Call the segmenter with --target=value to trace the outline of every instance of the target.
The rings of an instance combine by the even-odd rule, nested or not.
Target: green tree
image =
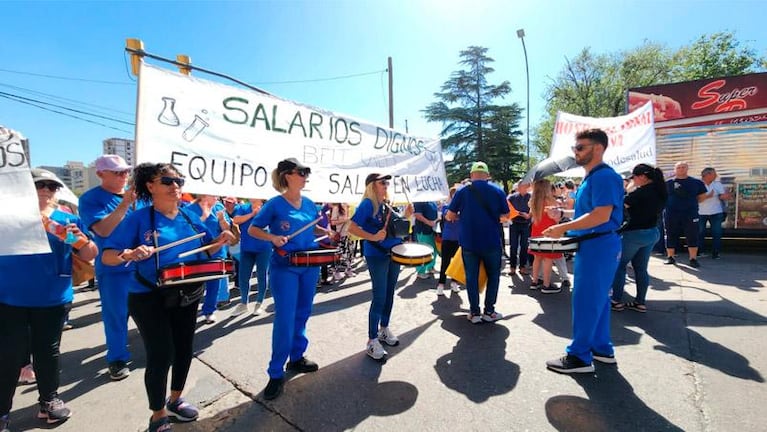
[[[434,94],[437,100],[422,110],[428,122],[442,122],[441,136],[443,148],[454,157],[446,166],[449,181],[454,182],[465,178],[473,161],[482,160],[487,163],[495,179],[505,184],[510,181],[515,170],[514,166],[522,161],[519,125],[521,109],[516,103],[509,105],[496,105],[495,100],[503,98],[512,91],[507,80],[495,86],[487,82],[487,75],[495,71],[490,65],[494,60],[487,55],[487,48],[475,46],[471,46],[460,52],[460,63],[465,69],[453,72],[448,80],[441,87],[441,91]]]
[[[678,81],[684,81],[743,74],[755,72],[767,64],[767,58],[759,57],[754,49],[748,46],[742,46],[732,32],[720,32],[709,35],[703,35],[691,44],[680,49],[678,53],[678,63],[674,78]]]

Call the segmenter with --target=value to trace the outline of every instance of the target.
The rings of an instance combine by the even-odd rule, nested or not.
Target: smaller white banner
[[[0,236],[3,240],[0,244],[0,255],[22,255],[44,253],[50,253],[51,251],[41,220],[36,190],[32,179],[28,162],[21,141],[21,137],[17,132],[0,126],[0,204]]]
[[[649,102],[640,108],[627,115],[609,118],[602,118],[584,117],[562,112],[558,113],[551,145],[550,157],[555,159],[573,155],[572,148],[575,144],[575,137],[577,133],[587,129],[596,128],[602,129],[608,135],[609,141],[603,160],[618,172],[623,173],[629,172],[639,163],[656,165],[656,147],[653,111],[652,104]],[[557,175],[567,177],[583,177],[585,173],[583,168],[578,167]]]

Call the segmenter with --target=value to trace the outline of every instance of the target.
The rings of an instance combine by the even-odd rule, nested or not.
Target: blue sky
[[[677,48],[705,33],[729,30],[763,55],[767,54],[767,29],[762,21],[767,14],[767,1],[497,1],[485,0],[463,1],[330,1],[170,2],[2,2],[3,30],[0,39],[0,92],[24,96],[132,122],[135,110],[136,85],[126,71],[125,39],[131,37],[142,39],[148,52],[173,59],[176,54],[188,54],[196,65],[225,73],[263,88],[279,96],[384,125],[388,125],[386,56],[393,57],[395,128],[404,130],[406,118],[411,135],[437,136],[440,126],[423,121],[421,110],[434,100],[433,95],[458,67],[459,52],[472,44],[489,48],[488,54],[496,60],[490,82],[510,81],[513,91],[506,101],[526,104],[524,54],[515,30],[525,28],[530,72],[531,129],[540,120],[545,102],[542,95],[547,82],[563,67],[565,57],[573,57],[587,45],[599,54],[637,47],[645,38]],[[31,140],[32,165],[63,165],[68,159],[89,163],[100,154],[102,140],[109,137],[132,137],[132,127],[106,122],[128,132],[105,128],[0,98],[0,124],[19,130]],[[369,72],[373,73],[348,79],[285,84],[275,82],[329,78]],[[29,73],[120,83],[110,84],[36,77]],[[56,100],[20,89],[32,90],[71,100]]]

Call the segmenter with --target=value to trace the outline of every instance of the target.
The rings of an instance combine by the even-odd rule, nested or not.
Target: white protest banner
[[[448,189],[440,141],[415,137],[336,113],[272,96],[196,78],[142,64],[140,71],[136,137],[138,162],[165,162],[173,164],[188,180],[183,190],[187,192],[255,198],[268,198],[276,194],[271,184],[270,174],[280,160],[295,157],[313,170],[304,193],[317,202],[358,202],[365,190],[364,178],[372,172],[394,175],[389,197],[396,201],[405,201],[405,192],[411,201],[434,201],[447,197]]]
[[[0,255],[21,255],[47,253],[51,251],[41,220],[36,190],[32,178],[28,162],[21,142],[22,136],[14,131],[0,126],[0,204],[0,236],[3,240],[0,244]]]
[[[634,166],[640,163],[655,165],[656,161],[656,145],[652,103],[649,103],[627,115],[609,118],[596,118],[579,116],[562,112],[558,113],[555,125],[550,154],[551,158],[558,158],[573,155],[571,147],[575,145],[575,136],[578,132],[593,128],[602,129],[608,135],[609,141],[608,147],[604,155],[603,160],[618,172],[630,172]],[[557,175],[571,177],[584,177],[584,169],[579,167]]]

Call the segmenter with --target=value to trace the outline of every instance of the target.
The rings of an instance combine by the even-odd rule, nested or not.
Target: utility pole
[[[392,58],[388,57],[388,72],[389,106],[389,125],[390,129],[394,129],[394,114],[393,91],[393,81]]]
[[[528,60],[524,38],[525,37],[525,33],[524,29],[517,30],[517,35],[521,40],[523,48],[524,53],[526,74],[527,92],[527,105],[526,109],[527,129],[526,135],[527,145],[527,170],[530,171],[530,84],[529,75]]]

